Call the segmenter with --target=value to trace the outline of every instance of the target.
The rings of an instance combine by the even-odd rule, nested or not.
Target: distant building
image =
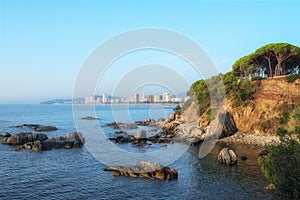
[[[163,93],[163,102],[170,102],[171,100],[171,95],[168,93]]]
[[[102,103],[108,103],[108,95],[105,93],[103,93],[102,96]]]
[[[179,102],[180,103],[184,101],[184,99],[183,98],[175,97],[176,98],[171,98],[171,102]]]
[[[145,100],[145,96],[144,92],[140,92],[138,95],[140,96],[138,96],[139,98],[139,102],[144,102]]]
[[[84,103],[87,104],[91,104],[95,103],[95,99],[94,96],[87,96],[86,98],[85,96]]]
[[[146,98],[147,102],[151,103],[154,102],[154,95],[148,95]]]
[[[153,95],[153,102],[155,103],[159,103],[161,100],[161,96],[157,94]]]

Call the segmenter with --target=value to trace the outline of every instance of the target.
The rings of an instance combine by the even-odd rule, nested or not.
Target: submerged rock
[[[41,132],[52,131],[59,130],[56,127],[52,126],[47,126],[36,124],[24,124],[20,125],[14,127],[16,128],[26,128],[26,127],[31,129],[37,132]]]
[[[115,129],[120,129],[127,130],[136,129],[139,127],[135,124],[127,124],[123,123],[111,122],[113,123],[108,123],[103,126],[106,126],[111,127]]]
[[[100,118],[95,117],[91,116],[87,116],[80,119],[85,120],[100,120]]]
[[[141,162],[135,165],[125,167],[123,166],[114,166],[108,167],[103,171],[107,171],[114,172],[114,176],[128,176],[134,178],[140,177],[142,178],[146,178],[148,179],[153,178],[161,180],[173,180],[178,179],[178,172],[174,169],[167,166],[165,167],[158,163],[145,162]]]
[[[232,150],[228,148],[223,148],[218,155],[218,161],[221,163],[229,165],[233,165],[237,163],[237,157],[233,150]]]

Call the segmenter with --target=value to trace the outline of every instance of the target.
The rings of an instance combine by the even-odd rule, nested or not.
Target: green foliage
[[[181,114],[181,107],[182,106],[178,105],[172,110],[174,110],[176,114]]]
[[[284,196],[288,199],[300,199],[300,166],[299,168],[300,162],[300,145],[297,141],[293,140],[288,140],[290,141],[283,142],[276,146],[269,146],[264,148],[269,152],[266,156],[260,156],[258,160],[262,171],[266,178],[276,185],[276,186],[282,194]]]
[[[280,118],[279,124],[284,125],[282,124],[287,124],[287,123],[289,119],[289,113],[285,112],[281,115],[283,116]]]
[[[276,133],[279,137],[283,137],[288,134],[288,131],[286,129],[282,128],[278,128],[276,132]]]
[[[300,79],[300,74],[290,74],[292,75],[288,75],[286,78],[286,80],[290,83],[291,83],[297,80],[298,79]]]
[[[253,99],[253,95],[256,89],[251,83],[252,82],[248,79],[244,80],[243,80],[236,84],[233,89],[233,95],[232,93],[233,99],[233,107],[245,106],[247,100],[251,100]]]
[[[300,127],[297,123],[293,131],[289,132],[289,131],[283,128],[278,128],[276,133],[280,137],[281,143],[277,145],[265,146],[265,150],[270,153],[266,155],[259,157],[258,161],[261,167],[261,169],[266,178],[276,185],[276,186],[285,198],[290,199],[300,199],[300,142],[299,144],[300,136]],[[298,106],[290,116],[290,120],[300,120],[300,106]],[[291,134],[297,134],[299,140],[292,139]]]
[[[210,107],[210,108],[207,109],[206,114],[206,121],[209,122],[214,119],[215,119],[215,117],[216,113],[214,109]]]

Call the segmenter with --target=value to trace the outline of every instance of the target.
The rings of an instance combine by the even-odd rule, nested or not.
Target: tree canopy
[[[235,75],[241,78],[256,77],[269,77],[285,75],[290,74],[299,73],[300,69],[300,48],[296,46],[286,43],[272,43],[266,45],[259,48],[254,52],[239,59],[233,64],[232,69]]]

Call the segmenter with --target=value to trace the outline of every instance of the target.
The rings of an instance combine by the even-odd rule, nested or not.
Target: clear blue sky
[[[157,0],[146,1],[140,0],[50,0],[0,0],[0,27],[1,33],[0,52],[0,103],[30,103],[58,97],[66,98],[72,96],[74,82],[82,64],[92,50],[105,40],[121,32],[144,27],[157,27],[175,30],[193,39],[205,50],[212,59],[220,72],[229,71],[235,60],[253,51],[263,45],[273,42],[287,42],[300,46],[300,28],[299,24],[300,14],[300,1],[277,0],[235,1],[205,1],[197,0],[193,1]],[[102,89],[109,92],[109,88]]]

